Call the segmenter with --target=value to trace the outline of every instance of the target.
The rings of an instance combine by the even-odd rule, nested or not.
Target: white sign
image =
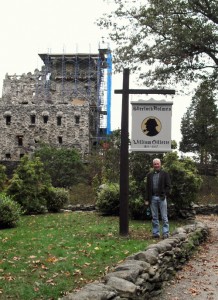
[[[151,153],[164,152],[162,153],[171,151],[171,125],[172,109],[173,101],[168,101],[162,100],[158,101],[153,99],[147,100],[149,101],[141,100],[135,102],[131,102],[132,106],[132,124],[131,147],[130,151],[145,151]]]

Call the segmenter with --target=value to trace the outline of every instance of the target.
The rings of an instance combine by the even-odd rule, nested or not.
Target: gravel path
[[[182,270],[177,272],[175,278],[171,281],[163,288],[163,292],[158,296],[152,299],[161,300],[186,300],[190,299],[201,300],[218,300],[218,216],[216,215],[206,216],[198,215],[197,218],[200,222],[206,223],[210,229],[211,234],[210,235],[206,242],[200,245],[197,252],[192,257],[184,266]]]

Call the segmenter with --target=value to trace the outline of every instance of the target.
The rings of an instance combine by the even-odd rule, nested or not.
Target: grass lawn
[[[71,213],[52,214],[33,216],[23,216],[19,225],[17,228],[0,230],[0,299],[19,299],[23,300],[38,299],[56,299],[65,295],[66,292],[71,292],[79,288],[87,283],[99,278],[109,271],[119,262],[129,255],[138,251],[144,250],[147,245],[155,242],[150,237],[151,221],[130,221],[129,227],[130,237],[119,237],[119,217],[104,217],[96,213],[90,212],[75,212]],[[180,223],[170,222],[171,227],[171,231],[176,227],[180,226]]]

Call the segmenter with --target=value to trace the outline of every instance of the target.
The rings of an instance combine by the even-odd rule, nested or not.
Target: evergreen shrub
[[[11,196],[13,200],[14,200],[20,204],[27,214],[39,214],[47,212],[46,206],[47,198],[49,194],[49,190],[51,187],[51,180],[48,174],[44,171],[44,167],[42,163],[39,158],[30,159],[25,155],[21,160],[19,165],[17,169],[16,169],[12,178],[9,182],[6,192],[6,194]]]
[[[62,188],[57,188],[51,187],[53,188],[50,188],[47,199],[47,208],[49,212],[60,212],[60,211],[64,206],[65,204],[69,202],[69,193],[66,189]]]
[[[140,186],[145,185],[145,184],[142,180],[142,182],[135,181],[137,180],[131,178],[129,182],[129,210],[131,219],[133,219],[144,220],[146,217],[146,209],[144,195]]]
[[[131,219],[141,220],[145,220],[147,218],[147,214],[146,213],[147,207],[145,205],[145,199],[140,194],[137,198],[133,198],[131,197],[129,202],[130,206],[130,211]]]
[[[195,162],[189,158],[185,157],[186,158],[179,159],[177,152],[173,152],[167,154],[164,158],[164,166],[165,170],[169,172],[171,179],[171,183],[172,185],[170,199],[177,209],[178,212],[181,209],[190,207],[192,203],[196,202],[198,193],[200,189],[202,183],[202,179],[199,175],[196,166]]]
[[[115,183],[106,183],[101,186],[100,187],[97,196],[96,207],[97,205],[98,210],[104,214],[111,215],[118,215],[119,213],[120,201],[120,189],[119,184]],[[132,180],[130,180],[129,185],[129,205],[130,217],[133,219],[141,219],[141,220],[146,218],[146,209],[147,209],[144,202],[145,201],[143,196],[139,194],[137,185],[136,181]]]
[[[6,195],[2,193],[1,195],[0,193],[0,228],[9,228],[16,227],[20,219],[20,217],[22,214],[22,210],[20,205],[11,199],[11,197]]]
[[[96,205],[98,210],[102,213],[108,215],[118,215],[119,213],[119,184],[115,183],[105,183],[99,187],[99,189],[97,193],[97,198]]]

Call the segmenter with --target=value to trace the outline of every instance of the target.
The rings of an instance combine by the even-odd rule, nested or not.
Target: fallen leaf
[[[52,257],[49,257],[45,260],[48,262],[52,263],[56,263],[58,260],[59,259],[54,256],[50,256]]]

